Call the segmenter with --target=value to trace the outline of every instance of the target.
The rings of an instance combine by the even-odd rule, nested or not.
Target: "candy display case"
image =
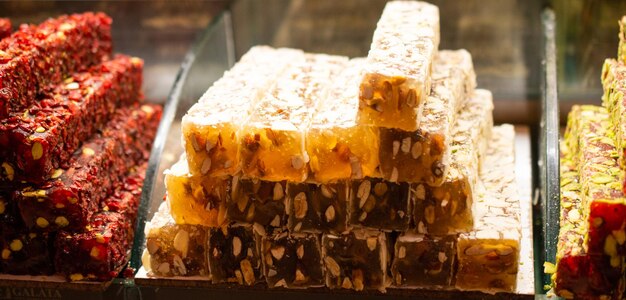
[[[268,289],[265,283],[250,286],[222,283],[199,273],[194,276],[150,276],[141,263],[147,239],[155,238],[151,230],[145,231],[145,223],[152,218],[165,198],[165,171],[175,164],[184,150],[181,140],[181,118],[204,93],[206,89],[254,45],[300,48],[307,52],[324,53],[354,57],[366,56],[376,24],[386,1],[346,1],[339,3],[331,1],[264,1],[233,1],[200,36],[185,58],[169,96],[148,169],[131,264],[137,270],[131,290],[145,297],[165,298],[184,294],[190,297],[259,297],[316,298],[321,296],[334,298],[415,297],[446,299],[511,298],[532,298],[544,292],[543,261],[553,253],[554,245],[544,243],[556,229],[543,226],[554,214],[554,207],[545,204],[544,199],[558,195],[558,175],[553,175],[557,149],[554,120],[556,97],[555,88],[553,18],[549,10],[543,12],[539,3],[524,3],[505,1],[488,9],[480,6],[479,2],[470,1],[458,6],[436,1],[441,13],[441,49],[466,48],[473,56],[479,87],[493,91],[495,123],[515,123],[515,166],[520,194],[521,228],[520,261],[515,291],[507,293],[487,293],[449,289],[405,289],[387,288],[386,293],[373,290],[359,292],[327,289],[314,284],[306,289]],[[291,240],[280,236],[264,239],[268,245],[281,245],[285,248],[307,240],[305,235]],[[510,19],[502,24],[488,22],[490,14],[505,14]],[[439,239],[420,243],[444,249],[452,244]],[[408,244],[421,242],[407,235],[403,240]],[[327,235],[320,243],[332,242],[333,235]],[[446,283],[443,275],[429,280]],[[245,241],[244,237],[235,233],[237,241]],[[260,223],[272,223],[269,217]],[[358,237],[354,237],[353,245],[358,245]]]

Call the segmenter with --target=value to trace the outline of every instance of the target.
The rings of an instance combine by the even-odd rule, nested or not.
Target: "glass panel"
[[[559,95],[561,100],[600,104],[602,92],[600,76],[604,58],[617,57],[618,34],[619,30],[618,21],[626,10],[626,1],[592,0],[571,1],[566,0],[551,0],[556,14],[557,28],[556,37],[557,45],[558,79]]]
[[[541,1],[519,1],[511,0],[486,2],[479,0],[465,1],[428,1],[439,6],[441,19],[441,49],[465,48],[472,53],[479,86],[493,91],[495,100],[516,100],[539,99],[539,91],[541,43],[541,26],[540,21]],[[366,56],[370,46],[372,35],[386,0],[347,0],[341,1],[325,0],[317,1],[295,0],[268,0],[263,2],[251,0],[239,0],[233,6],[233,18],[237,56],[243,55],[251,46],[258,44],[299,48],[312,52],[320,52],[352,56]]]
[[[141,265],[141,256],[145,240],[144,229],[146,220],[150,219],[164,197],[165,191],[163,171],[167,169],[176,162],[182,153],[180,121],[182,117],[212,83],[223,75],[224,71],[230,68],[234,62],[233,47],[229,12],[224,12],[213,20],[211,24],[201,35],[185,58],[168,98],[156,139],[153,146],[145,181],[133,250],[130,265],[136,269]]]

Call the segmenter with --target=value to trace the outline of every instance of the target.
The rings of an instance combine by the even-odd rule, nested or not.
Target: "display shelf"
[[[270,298],[278,296],[292,298],[335,297],[345,299],[381,298],[379,293],[360,293],[322,289],[306,290],[267,290],[263,285],[247,288],[230,285],[214,285],[201,278],[176,278],[158,279],[149,277],[141,267],[141,255],[145,244],[144,227],[164,198],[163,172],[177,161],[182,151],[180,121],[183,115],[211,84],[235,62],[236,52],[239,56],[252,45],[263,44],[301,48],[306,51],[358,56],[366,56],[372,32],[379,14],[367,15],[357,23],[349,23],[362,1],[357,0],[337,6],[332,15],[337,21],[329,21],[330,17],[315,18],[334,6],[322,0],[321,8],[310,14],[298,12],[297,1],[269,1],[268,6],[281,6],[274,19],[262,20],[257,16],[271,8],[258,6],[252,1],[235,1],[229,9],[216,18],[201,35],[185,58],[167,102],[162,123],[155,142],[146,179],[136,237],[132,253],[131,265],[138,270],[132,288],[145,298],[165,298],[169,296],[208,297],[242,299],[246,297]],[[472,39],[463,34],[467,29],[459,20],[442,18],[442,48],[466,48],[478,57],[475,61],[480,87],[495,90],[496,120],[507,122],[521,119],[514,117],[509,120],[506,114],[498,113],[520,103],[530,105],[549,88],[539,89],[539,77],[542,72],[539,56],[542,51],[540,40],[542,31],[536,24],[541,17],[546,21],[546,13],[542,17],[540,8],[532,3],[522,7],[510,8],[528,11],[526,16],[515,20],[526,32],[521,35],[507,36],[501,43],[523,45],[520,50],[535,53],[537,57],[525,54],[492,63],[494,52],[481,53],[484,43],[491,39],[475,32]],[[388,289],[386,296],[433,298],[437,299],[476,298],[531,298],[543,289],[541,260],[544,256],[544,245],[537,243],[543,235],[542,209],[531,200],[537,198],[536,192],[549,176],[537,181],[532,174],[545,174],[532,159],[534,151],[554,141],[540,142],[537,133],[552,132],[547,127],[555,124],[543,122],[541,129],[535,127],[515,126],[518,133],[517,146],[519,184],[523,197],[523,239],[518,290],[513,294],[501,293],[494,295],[475,292],[414,290],[400,290]],[[440,7],[442,15],[459,13],[457,9],[435,1]],[[511,66],[526,68],[529,72],[522,75],[515,72],[508,74],[503,70]],[[485,31],[492,30],[502,32],[502,28],[483,24]],[[470,11],[467,18],[485,18]],[[515,89],[508,89],[501,84],[505,81]],[[339,28],[344,24],[352,24],[346,28]],[[307,7],[314,4],[300,4]],[[553,151],[544,155],[554,155]]]

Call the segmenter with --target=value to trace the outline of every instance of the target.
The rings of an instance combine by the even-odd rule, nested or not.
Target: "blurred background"
[[[115,51],[142,57],[146,61],[145,78],[145,94],[152,100],[165,101],[181,63],[194,41],[222,11],[229,11],[233,38],[215,43],[233,42],[235,58],[239,57],[253,45],[262,44],[302,48],[307,51],[353,56],[366,56],[376,23],[386,0],[258,0],[106,1],[24,1],[0,2],[0,17],[10,17],[15,25],[22,23],[37,23],[47,18],[66,13],[89,11],[104,11],[114,19],[113,31]],[[558,78],[562,116],[573,103],[599,103],[601,94],[600,73],[604,58],[616,56],[618,27],[616,22],[622,14],[626,14],[626,1],[606,0],[432,0],[440,7],[441,23],[441,49],[466,48],[472,53],[480,87],[491,89],[496,97],[496,122],[506,122],[536,124],[539,117],[539,105],[542,47],[541,11],[546,5],[554,8],[557,20]]]

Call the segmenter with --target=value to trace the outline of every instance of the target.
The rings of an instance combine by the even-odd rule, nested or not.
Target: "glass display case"
[[[366,56],[370,46],[372,34],[386,0],[309,1],[303,0],[236,0],[232,1],[183,1],[181,8],[161,0],[152,6],[144,2],[124,1],[105,4],[57,2],[46,3],[42,9],[34,4],[2,3],[0,7],[15,14],[15,22],[36,22],[51,15],[89,10],[103,10],[114,16],[114,35],[118,35],[117,49],[146,59],[145,93],[148,100],[165,104],[163,116],[151,154],[143,192],[130,265],[136,273],[135,278],[115,279],[104,292],[105,285],[85,292],[80,284],[74,287],[47,285],[36,287],[45,293],[65,298],[140,299],[166,299],[184,296],[190,298],[211,297],[235,299],[284,297],[292,299],[328,297],[338,299],[380,298],[381,294],[320,290],[294,291],[290,290],[270,291],[260,287],[242,288],[225,285],[214,285],[202,280],[150,279],[141,268],[141,258],[145,243],[145,222],[150,220],[165,196],[164,171],[177,161],[183,150],[181,143],[181,118],[215,80],[219,79],[252,45],[299,48],[308,52],[325,53],[358,57]],[[592,97],[599,87],[599,81],[579,89],[579,82],[592,75],[572,75],[564,70],[574,70],[572,74],[585,73],[578,70],[580,52],[563,49],[578,32],[566,32],[561,25],[573,22],[564,1],[552,1],[557,13],[543,7],[543,1],[493,1],[487,5],[481,0],[457,1],[430,1],[439,6],[441,18],[441,49],[467,49],[473,56],[479,87],[493,91],[495,103],[494,122],[516,124],[518,135],[518,160],[522,161],[522,195],[528,198],[528,208],[522,215],[528,226],[524,230],[528,241],[522,286],[517,293],[489,295],[477,292],[423,290],[407,291],[392,290],[387,293],[392,297],[417,297],[444,299],[482,299],[486,297],[500,298],[529,299],[545,292],[544,285],[549,283],[549,278],[543,274],[543,261],[554,261],[558,230],[559,196],[558,159],[559,106],[556,87],[568,99],[579,99],[574,96]],[[25,284],[23,292],[6,288],[6,294],[15,298],[28,297],[33,285]],[[598,16],[603,19],[609,10],[602,8]],[[196,40],[189,49],[190,40],[198,32]],[[4,290],[0,286],[0,299]]]
[[[371,36],[385,1],[266,1],[262,2],[241,0],[233,2],[201,35],[185,58],[169,96],[165,114],[153,151],[142,201],[143,207],[132,256],[131,266],[140,270],[134,281],[144,297],[166,297],[184,293],[193,297],[207,296],[244,298],[253,295],[263,298],[276,297],[318,297],[326,290],[278,291],[259,288],[236,288],[226,285],[213,285],[209,281],[196,278],[180,279],[150,279],[141,268],[141,257],[145,240],[143,223],[151,217],[165,197],[163,172],[176,162],[182,152],[180,119],[216,79],[253,45],[265,44],[270,46],[300,48],[309,52],[319,52],[357,57],[366,55],[371,41]],[[544,229],[544,221],[554,217],[554,206],[545,205],[542,199],[558,194],[558,174],[554,174],[558,150],[553,132],[558,132],[555,122],[556,104],[556,82],[554,44],[554,17],[549,11],[543,12],[539,2],[504,1],[488,8],[475,1],[467,1],[460,5],[434,1],[441,10],[441,49],[467,48],[473,55],[479,86],[494,91],[496,123],[517,123],[520,137],[518,160],[529,162],[522,169],[529,205],[527,213],[529,235],[534,235],[534,245],[529,245],[527,269],[529,273],[520,294],[498,294],[494,297],[532,298],[534,294],[544,293],[543,260],[554,253],[553,234],[544,239],[544,232],[555,232],[556,228]],[[409,291],[389,290],[388,295],[405,297],[416,296],[431,298],[481,298],[488,295],[477,292]],[[371,297],[376,295],[333,291],[333,297]],[[502,15],[501,22],[494,22],[488,17],[494,14]],[[532,162],[541,157],[540,165]],[[530,198],[535,199],[531,210]]]

